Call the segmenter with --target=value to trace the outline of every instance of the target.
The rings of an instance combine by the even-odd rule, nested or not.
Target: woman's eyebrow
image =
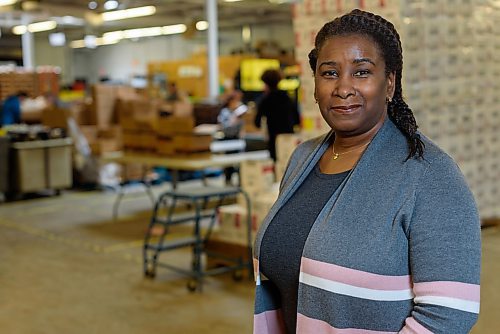
[[[353,63],[356,64],[367,62],[370,63],[375,66],[375,63],[369,58],[357,58],[353,60]]]
[[[325,65],[330,66],[336,66],[337,64],[337,62],[333,61],[326,61],[321,63],[320,62],[320,67]]]

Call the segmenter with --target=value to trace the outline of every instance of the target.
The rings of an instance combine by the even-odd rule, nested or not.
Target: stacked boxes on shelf
[[[270,159],[264,159],[262,160],[257,160],[243,161],[240,165],[240,184],[242,189],[250,195],[251,202],[262,194],[269,191],[272,187],[275,181],[274,170],[274,162]],[[244,205],[245,202],[240,199],[239,197],[238,202]]]
[[[117,110],[119,123],[123,131],[123,140],[124,148],[128,150],[155,151],[157,146],[157,137],[156,133],[158,125],[159,112],[158,111],[158,103],[144,98],[135,98],[130,100],[120,99],[117,104]]]
[[[160,117],[158,129],[158,141],[157,153],[165,155],[171,155],[177,153],[190,153],[205,152],[210,150],[210,145],[212,141],[211,135],[198,135],[194,133],[195,123],[195,119],[191,116],[171,116]]]
[[[247,216],[247,211],[245,206],[240,204],[229,205],[221,206],[218,211],[218,216],[217,225],[212,234],[211,240],[244,246],[247,244],[247,232],[246,228]],[[259,196],[252,199],[251,224],[251,238],[252,244],[255,239],[255,235],[262,222],[278,197],[278,193],[277,189],[273,189],[272,191],[260,194]]]
[[[21,67],[7,66],[0,66],[0,100],[5,100],[6,97],[17,93],[20,91],[24,91],[31,97],[35,97],[46,94],[57,94],[59,91],[59,74],[60,70],[57,67],[47,66],[37,68],[36,71],[27,70]]]
[[[177,153],[190,153],[209,152],[212,140],[211,135],[199,135],[194,132],[195,120],[191,113],[191,109],[184,104],[178,104],[179,108],[175,108],[167,113],[164,112],[165,105],[156,100],[136,99],[127,101],[123,100],[119,101],[118,106],[119,123],[122,127],[124,132],[124,145],[125,149],[155,152],[161,155],[173,155]]]
[[[5,100],[8,96],[16,94],[20,91],[24,91],[30,96],[38,96],[39,89],[38,88],[37,74],[33,72],[25,71],[17,70],[19,71],[13,71],[2,73],[0,73],[0,100]]]
[[[477,200],[481,216],[485,218],[500,217],[500,185],[496,182],[500,177],[500,155],[494,153],[500,151],[500,138],[498,130],[500,126],[500,82],[497,78],[500,74],[500,27],[497,23],[500,18],[500,9],[489,2],[478,0],[456,0],[451,4],[441,0],[387,1],[369,1],[305,0],[294,6],[294,24],[297,60],[301,66],[302,112],[304,131],[318,135],[325,132],[320,119],[315,121],[315,117],[321,117],[314,100],[314,80],[309,67],[307,55],[314,46],[315,35],[324,23],[355,8],[360,8],[379,14],[393,22],[401,37],[403,48],[404,67],[403,76],[403,90],[406,100],[413,111],[422,132],[436,142],[456,160],[465,176]]]
[[[213,231],[211,238],[211,241],[215,241],[244,246],[247,244],[247,230],[246,226],[247,220],[247,211],[245,207],[237,204],[227,205],[219,207],[217,214],[217,224]],[[255,214],[252,214],[251,221],[251,227],[252,241],[254,237],[258,227]]]
[[[500,213],[496,204],[500,198],[500,190],[494,181],[499,177],[499,158],[491,155],[490,150],[499,150],[497,133],[500,121],[496,116],[498,112],[498,98],[500,90],[494,77],[494,69],[499,66],[494,62],[495,48],[495,40],[498,40],[493,23],[498,17],[500,10],[476,1],[458,1],[452,6],[445,6],[444,2],[436,1],[428,1],[419,9],[402,7],[401,12],[407,14],[402,21],[402,37],[405,63],[405,71],[403,84],[408,103],[413,109],[422,132],[436,142],[455,159],[465,176],[476,198],[481,216],[485,218],[499,217]]]

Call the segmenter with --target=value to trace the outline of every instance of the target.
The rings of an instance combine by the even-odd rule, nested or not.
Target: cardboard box
[[[147,129],[156,130],[158,126],[158,120],[159,116],[158,107],[158,103],[147,99],[138,99],[131,102],[132,113],[135,123],[136,128],[141,129]]]
[[[274,183],[274,163],[272,159],[266,159],[262,160],[253,160],[245,161],[240,164],[240,183],[242,188],[248,191],[252,191],[269,189]]]
[[[210,150],[210,145],[212,141],[212,136],[208,135],[177,135],[173,137],[173,142],[176,152],[192,153],[199,152],[205,152]]]
[[[158,135],[170,137],[179,134],[192,134],[194,130],[195,124],[195,119],[192,117],[185,117],[169,116],[164,117],[160,117],[158,120],[158,127],[157,131]]]
[[[41,120],[42,124],[52,128],[62,128],[67,129],[67,119],[69,111],[65,109],[54,107],[49,107],[42,110],[41,115]]]
[[[111,152],[121,151],[123,148],[123,142],[117,139],[113,139],[101,138],[94,142],[89,144],[92,154],[96,155],[100,155],[104,153]]]
[[[279,134],[276,139],[276,149],[277,161],[288,161],[290,157],[295,149],[303,140],[302,136],[299,134]]]
[[[175,153],[175,147],[174,142],[172,138],[163,137],[159,137],[158,136],[156,144],[157,142],[156,152],[160,155],[174,155]]]
[[[92,87],[92,107],[91,118],[92,124],[98,125],[100,127],[106,127],[112,124],[116,123],[115,107],[116,97],[116,86],[100,84],[97,84]]]
[[[231,205],[227,205],[219,207],[217,217],[217,222],[211,236],[211,240],[220,241],[240,245],[248,245],[247,236],[248,230],[247,221],[247,212],[246,208],[236,204]],[[252,215],[250,224],[251,232],[251,242],[253,242],[255,238],[255,234],[259,227],[256,216]]]

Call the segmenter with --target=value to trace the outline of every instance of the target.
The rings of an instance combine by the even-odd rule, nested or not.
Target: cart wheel
[[[146,278],[155,278],[156,274],[156,272],[152,270],[149,269],[145,271],[144,274]]]
[[[233,271],[232,276],[233,280],[236,281],[241,281],[243,278],[243,270],[240,269],[240,270]]]
[[[187,283],[187,289],[191,292],[192,292],[196,291],[198,283],[196,279],[190,279]]]

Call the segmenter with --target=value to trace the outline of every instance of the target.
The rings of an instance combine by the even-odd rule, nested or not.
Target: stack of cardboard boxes
[[[277,136],[276,143],[276,158],[275,171],[276,179],[279,183],[282,179],[284,174],[289,160],[295,148],[307,138],[303,133],[296,133],[292,134],[281,134]]]
[[[195,120],[192,114],[192,106],[186,102],[178,102],[169,104],[155,100],[137,99],[127,101],[122,99],[118,104],[119,123],[124,131],[124,147],[126,150],[155,152],[160,155],[173,155],[179,153],[196,153],[209,151],[212,138],[210,135],[197,135],[194,130],[195,126]]]
[[[272,160],[268,159],[263,160],[249,161],[243,162],[240,166],[240,181],[241,187],[248,195],[250,199],[251,229],[252,242],[260,225],[274,203],[278,195],[278,186],[274,181],[274,165]],[[220,206],[218,214],[218,223],[212,236],[212,240],[243,246],[247,245],[247,229],[248,209],[245,196],[239,195],[237,199],[237,203],[232,205]]]
[[[25,92],[31,96],[38,96],[39,91],[38,87],[37,74],[34,72],[26,71],[19,69],[19,70],[0,73],[0,100],[5,100],[8,96],[13,95],[21,91]]]
[[[0,66],[0,100],[5,100],[8,96],[16,94],[21,91],[25,92],[32,98],[46,94],[57,95],[59,91],[59,69],[51,66],[38,67],[36,71],[30,70],[20,67],[4,66]]]

